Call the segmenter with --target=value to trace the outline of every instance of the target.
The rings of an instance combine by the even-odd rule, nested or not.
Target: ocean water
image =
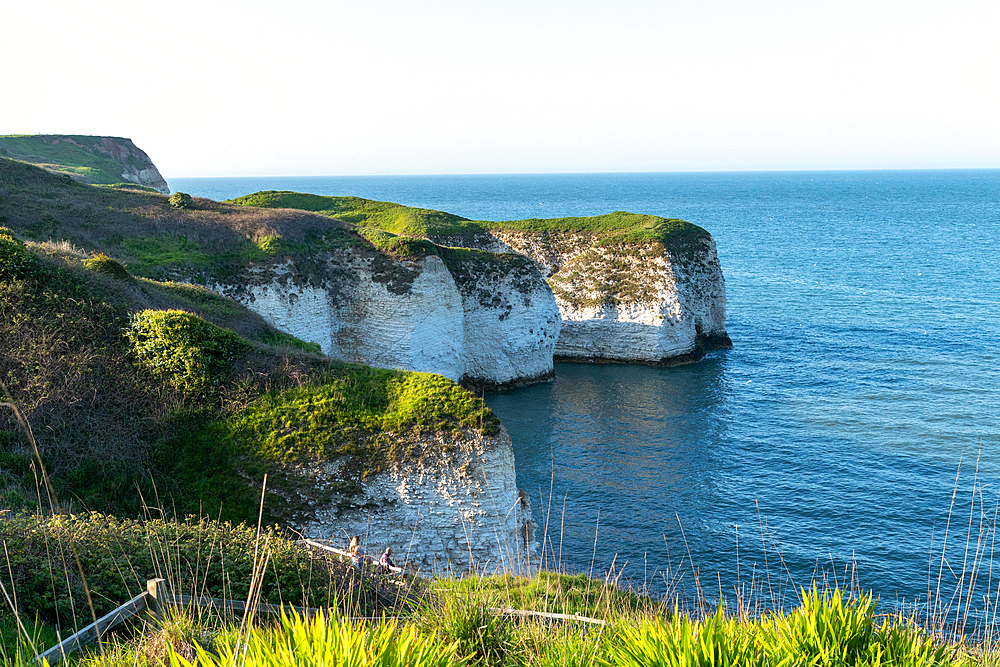
[[[688,366],[665,369],[625,365],[557,364],[554,382],[486,396],[513,438],[519,485],[531,494],[548,567],[619,577],[621,583],[690,596],[700,591],[710,599],[753,590],[762,598],[794,599],[794,589],[814,581],[852,581],[893,605],[935,600],[954,609],[959,598],[977,614],[993,606],[1000,587],[1000,550],[992,568],[993,539],[1000,480],[1000,170],[944,171],[705,173],[226,179],[168,179],[172,189],[219,200],[268,188],[381,199],[492,220],[596,214],[624,210],[682,218],[708,229],[716,240],[728,292],[727,327],[735,347]]]

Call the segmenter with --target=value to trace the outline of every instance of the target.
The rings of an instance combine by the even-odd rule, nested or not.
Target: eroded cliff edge
[[[337,362],[308,344],[271,327],[245,307],[202,286],[147,278],[136,273],[232,278],[245,269],[305,262],[295,244],[315,248],[322,238],[329,252],[390,262],[347,231],[318,216],[237,210],[203,201],[178,212],[161,195],[143,190],[113,190],[82,185],[22,163],[0,159],[0,221],[0,370],[13,400],[33,426],[47,435],[37,443],[59,495],[94,509],[136,516],[146,513],[143,498],[164,497],[174,512],[217,516],[234,522],[256,520],[262,507],[265,520],[317,531],[311,536],[340,537],[349,530],[365,536],[370,550],[387,543],[425,570],[491,568],[526,571],[535,547],[527,497],[517,490],[511,441],[497,418],[476,396],[442,376]],[[36,454],[12,413],[0,414],[0,510],[33,507]],[[404,278],[391,271],[378,275],[396,286]],[[259,231],[256,243],[233,232]],[[319,276],[317,267],[305,266],[303,275]],[[434,255],[431,263],[452,261]]]

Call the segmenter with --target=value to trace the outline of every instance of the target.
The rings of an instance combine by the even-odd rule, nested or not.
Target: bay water
[[[557,364],[554,382],[486,396],[486,402],[503,421],[514,443],[519,486],[531,495],[546,567],[605,576],[657,593],[732,597],[752,591],[767,603],[795,597],[795,589],[817,580],[869,588],[890,605],[935,601],[954,610],[967,604],[975,616],[991,610],[1000,591],[1000,550],[993,567],[994,533],[1000,482],[1000,170],[797,172],[169,179],[170,189],[219,200],[268,189],[386,200],[487,220],[593,215],[623,210],[685,219],[710,231],[717,243],[728,292],[727,328],[735,346],[691,365],[669,368],[624,365]]]

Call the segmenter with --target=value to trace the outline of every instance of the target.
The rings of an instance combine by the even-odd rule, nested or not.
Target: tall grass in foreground
[[[958,656],[957,649],[936,641],[921,629],[898,617],[876,620],[871,595],[849,598],[839,590],[821,593],[815,587],[810,591],[803,591],[802,605],[788,612],[776,612],[756,620],[728,617],[721,605],[714,614],[700,621],[693,620],[689,615],[677,613],[668,621],[644,620],[637,625],[622,627],[611,643],[608,663],[617,667],[676,666],[712,666],[775,667],[807,665],[826,666],[854,665],[877,667],[883,665],[898,667],[966,664],[966,660]]]
[[[457,643],[442,643],[435,634],[421,634],[414,625],[400,626],[396,620],[383,620],[369,626],[353,625],[349,620],[318,614],[309,619],[295,614],[283,614],[279,627],[251,630],[244,639],[238,632],[218,638],[214,652],[210,652],[198,645],[195,649],[196,657],[193,662],[172,648],[168,648],[169,664],[173,667],[298,667],[373,666],[444,667],[465,665],[469,660],[456,657]]]

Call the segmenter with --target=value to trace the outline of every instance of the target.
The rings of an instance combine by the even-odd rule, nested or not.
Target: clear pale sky
[[[94,1],[36,0],[4,3],[1,45],[0,134],[64,133],[126,136],[147,152],[166,177],[304,175],[1000,167],[1000,3],[996,1],[625,0],[618,2],[582,0],[382,0]]]

